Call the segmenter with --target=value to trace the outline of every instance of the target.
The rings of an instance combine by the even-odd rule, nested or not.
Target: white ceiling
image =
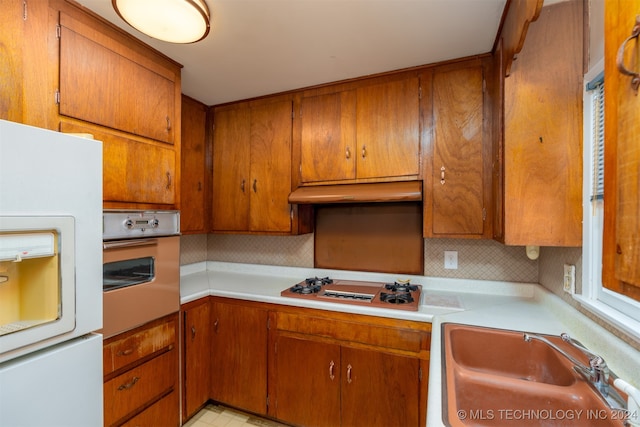
[[[110,0],[76,0],[82,4],[183,65],[182,76],[182,92],[208,105],[213,105],[372,74],[432,63],[491,51],[501,19],[506,0],[206,0],[212,15],[211,31],[206,39],[195,44],[178,45],[151,39],[124,23],[113,10]]]

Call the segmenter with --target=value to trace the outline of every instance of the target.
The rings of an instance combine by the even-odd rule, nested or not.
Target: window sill
[[[581,304],[581,306],[604,321],[614,326],[635,339],[640,340],[640,322],[628,316],[616,309],[602,302],[602,301],[586,298],[582,295],[576,294],[572,297]]]

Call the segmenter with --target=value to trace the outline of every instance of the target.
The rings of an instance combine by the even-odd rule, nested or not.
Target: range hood
[[[347,203],[422,201],[422,181],[404,181],[400,182],[368,183],[325,185],[301,187],[295,190],[290,194],[288,199],[291,204],[324,204]]]

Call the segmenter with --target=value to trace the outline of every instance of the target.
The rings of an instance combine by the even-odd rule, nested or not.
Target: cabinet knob
[[[346,147],[346,149],[345,156],[347,160],[351,158],[351,156],[350,147]]]
[[[196,330],[195,326],[192,326],[191,329],[191,333],[192,339],[194,339],[196,335]]]
[[[170,190],[172,182],[171,178],[171,174],[170,172],[166,172],[167,183],[166,188],[168,190]]]
[[[362,150],[362,158],[365,159],[367,154],[366,147],[366,145],[363,145]]]

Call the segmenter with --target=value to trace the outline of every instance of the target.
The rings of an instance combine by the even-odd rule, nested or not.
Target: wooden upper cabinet
[[[396,177],[418,175],[420,147],[419,138],[419,81],[417,76],[387,83],[357,88],[357,115],[356,113],[358,147],[357,156],[357,178]]]
[[[255,105],[245,103],[228,108],[216,109],[214,113],[213,170],[213,188],[212,221],[214,231],[291,233],[292,229],[292,211],[287,199],[291,189],[291,160],[292,104],[290,100],[261,103]]]
[[[301,163],[300,173],[303,184],[309,182],[351,180],[356,178],[356,130],[355,123],[356,101],[356,92],[351,90],[340,92],[307,97],[301,100],[301,118],[302,128]]]
[[[250,141],[250,108],[237,108],[233,109],[215,110],[214,117],[213,169],[212,227],[214,231],[247,230],[249,222],[248,217],[249,189]]]
[[[425,237],[449,236],[464,237],[483,237],[490,228],[485,226],[490,184],[488,140],[484,124],[487,111],[484,101],[484,75],[483,60],[474,60],[436,68],[425,73],[423,80],[423,100],[426,128],[433,131],[426,136],[431,140],[430,151],[424,158],[425,175],[424,225],[423,230]]]
[[[604,202],[605,212],[603,240],[603,283],[605,287],[634,299],[640,302],[640,237],[638,233],[640,226],[640,151],[638,143],[640,139],[640,98],[638,85],[633,86],[631,77],[620,72],[616,56],[626,39],[630,37],[640,15],[640,0],[613,0],[605,3],[605,156],[605,195]],[[623,49],[622,65],[625,69],[638,73],[640,69],[640,40],[636,37],[627,41]]]
[[[537,21],[529,26],[524,46],[504,83],[504,243],[510,245],[577,246],[582,245],[582,92],[583,70],[583,1],[573,0],[544,7]]]
[[[300,136],[300,179],[302,184],[337,181],[377,180],[387,180],[415,178],[419,175],[420,140],[419,135],[419,79],[414,75],[410,77],[397,77],[373,84],[369,82],[357,84],[346,88],[342,86],[328,87],[306,93],[301,99]]]
[[[173,146],[162,143],[151,144],[130,138],[125,134],[115,134],[97,126],[77,122],[61,121],[60,126],[61,132],[91,134],[95,139],[103,142],[103,199],[106,208],[111,203],[125,203],[134,206],[141,204],[154,205],[173,205],[176,200],[177,157]]]
[[[176,69],[163,69],[150,61],[146,61],[102,33],[62,12],[61,12],[59,111],[62,115],[159,141],[169,143],[174,143],[176,133],[180,130],[176,115],[180,113],[176,108]]]
[[[180,229],[182,234],[206,233],[209,224],[207,219],[208,207],[208,191],[209,184],[207,162],[208,149],[207,138],[207,106],[189,97],[183,95],[182,99],[181,142],[181,202]]]

